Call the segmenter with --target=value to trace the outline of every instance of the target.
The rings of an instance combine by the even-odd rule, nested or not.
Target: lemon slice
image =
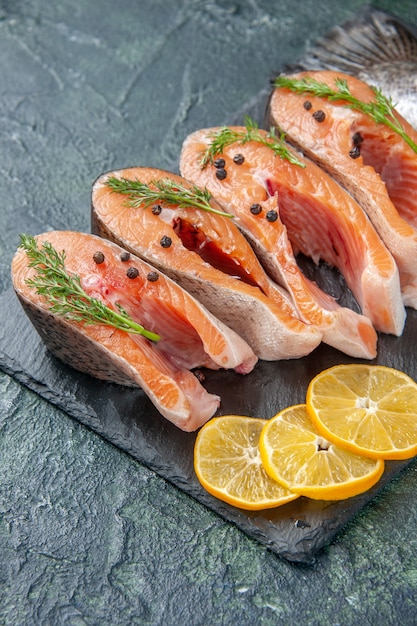
[[[287,407],[266,423],[261,434],[259,444],[262,461],[267,473],[274,479],[292,491],[313,499],[330,500],[338,500],[354,496],[367,490],[379,480],[384,470],[384,461],[379,459],[370,459],[355,454],[328,441],[318,433],[307,412],[304,404]]]
[[[372,458],[397,459],[407,459],[417,454],[417,383],[403,372],[385,366],[365,364],[336,365],[319,373],[309,384],[306,399],[307,409],[313,422],[318,430],[324,437],[357,453]]]
[[[195,471],[200,482],[207,491],[219,499],[242,509],[255,510],[277,507],[293,500],[298,496],[282,486],[268,476],[263,467],[258,447],[259,437],[266,420],[241,416],[230,415],[213,418],[202,427],[197,436],[194,454],[194,463]]]

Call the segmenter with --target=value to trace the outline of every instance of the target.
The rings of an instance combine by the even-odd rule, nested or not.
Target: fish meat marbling
[[[113,243],[92,235],[68,231],[51,231],[35,237],[37,248],[44,250],[44,244],[49,244],[60,254],[65,251],[65,272],[78,276],[82,288],[87,295],[103,303],[113,311],[124,311],[137,323],[160,337],[158,341],[103,323],[89,323],[64,317],[52,311],[48,300],[26,281],[36,275],[36,270],[31,266],[27,251],[19,247],[12,261],[12,274],[14,289],[27,315],[51,352],[66,364],[97,378],[132,387],[141,387],[162,415],[184,431],[193,431],[207,421],[218,409],[220,398],[214,394],[208,393],[191,370],[200,367],[215,369],[229,368],[243,374],[250,373],[258,359],[245,341],[211,314],[198,302],[178,285],[151,266]]]
[[[193,295],[216,316],[232,328],[247,341],[259,358],[266,360],[297,358],[308,354],[321,342],[322,334],[319,329],[300,320],[287,293],[276,285],[266,274],[249,244],[239,230],[233,218],[214,213],[210,209],[222,211],[212,200],[205,210],[197,207],[199,199],[194,186],[175,174],[152,168],[136,167],[103,174],[94,183],[92,193],[92,231],[119,244],[163,271]],[[172,202],[161,199],[151,205],[137,199],[138,186],[146,196],[157,191],[158,184],[178,198]],[[181,205],[186,193],[191,200],[191,204]],[[108,185],[115,178],[118,191]],[[131,191],[131,196],[122,194],[120,188]]]
[[[289,81],[297,81],[298,85],[314,80],[316,84],[328,86],[332,91],[339,89],[337,81],[344,81],[352,97],[363,103],[375,102],[375,91],[358,78],[336,71],[325,70],[312,72],[304,72],[276,79],[278,83],[271,96],[269,104],[269,115],[271,122],[285,134],[287,139],[326,170],[346,188],[366,212],[385,244],[392,254],[399,269],[403,301],[406,305],[417,309],[417,195],[411,191],[417,188],[417,131],[393,109],[394,119],[414,144],[414,149],[401,135],[385,124],[375,120],[367,113],[353,107],[342,98],[333,100],[314,93],[295,92]]]
[[[271,148],[256,141],[232,144],[225,147],[221,155],[225,162],[226,177],[219,181],[212,164],[202,168],[201,159],[213,137],[220,129],[206,129],[193,132],[184,142],[180,160],[180,169],[183,176],[197,184],[206,186],[223,208],[235,214],[239,225],[250,240],[271,275],[289,290],[302,318],[319,326],[323,331],[323,341],[350,355],[373,359],[376,337],[369,317],[380,331],[401,334],[404,325],[405,311],[401,302],[397,267],[363,211],[335,181],[312,162],[305,160],[302,167],[274,154]],[[342,307],[303,275],[296,262],[291,243],[299,250],[317,260],[322,258],[340,269],[360,305],[366,313],[362,315],[346,307]],[[236,164],[234,157],[238,153],[243,156],[243,164]],[[230,132],[245,132],[241,127],[229,127]],[[267,132],[259,131],[265,139]]]

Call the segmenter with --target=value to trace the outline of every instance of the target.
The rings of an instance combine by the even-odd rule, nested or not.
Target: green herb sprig
[[[209,163],[213,163],[217,155],[222,154],[227,146],[237,143],[242,145],[251,141],[255,141],[264,145],[272,149],[275,155],[287,160],[293,164],[297,165],[304,168],[305,164],[301,161],[289,150],[284,141],[285,136],[282,132],[278,138],[273,126],[267,134],[260,132],[258,125],[249,116],[245,116],[245,130],[239,131],[233,130],[227,126],[211,133],[211,143],[204,152],[200,163],[201,169],[206,168]]]
[[[139,334],[155,342],[159,341],[160,335],[147,330],[142,326],[134,321],[121,306],[116,304],[118,311],[111,309],[98,299],[91,297],[82,289],[79,275],[68,273],[65,267],[65,249],[60,253],[48,242],[42,242],[42,248],[38,248],[37,243],[34,237],[21,234],[20,239],[20,246],[26,253],[29,259],[29,266],[36,270],[36,275],[32,278],[25,280],[28,285],[36,289],[37,293],[45,297],[49,304],[51,312],[65,318],[75,321],[80,321],[89,325],[98,323],[108,325],[132,334]]]
[[[129,180],[125,178],[110,177],[106,179],[105,183],[112,191],[129,196],[129,205],[134,208],[142,207],[146,208],[156,203],[163,203],[176,206],[183,208],[191,207],[196,208],[226,217],[232,218],[233,215],[214,208],[210,203],[212,196],[210,192],[206,189],[201,189],[197,186],[187,187],[169,179],[154,180],[148,184],[146,184],[138,180]]]
[[[274,81],[273,86],[286,88],[295,93],[302,94],[309,94],[323,98],[333,102],[341,102],[350,108],[361,112],[367,115],[377,123],[385,125],[402,137],[411,148],[417,153],[417,144],[407,134],[399,121],[395,116],[394,111],[395,106],[391,99],[382,94],[381,90],[374,86],[370,87],[375,95],[375,100],[368,102],[364,102],[353,96],[350,90],[346,79],[338,78],[335,79],[335,89],[311,77],[304,77],[300,79],[296,79],[285,76],[279,76]]]

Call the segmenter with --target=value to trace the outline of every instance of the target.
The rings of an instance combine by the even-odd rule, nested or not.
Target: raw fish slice
[[[65,250],[65,269],[80,276],[82,288],[88,295],[101,301],[111,308],[116,309],[116,303],[123,307],[134,320],[160,336],[160,341],[154,342],[140,335],[135,335],[101,323],[91,324],[69,320],[52,313],[44,297],[25,282],[36,273],[29,265],[27,253],[19,247],[12,262],[12,273],[14,288],[27,314],[50,350],[62,361],[75,368],[98,378],[124,385],[142,388],[163,416],[183,430],[190,431],[197,429],[215,413],[219,405],[219,397],[208,393],[189,369],[204,366],[214,369],[232,368],[241,373],[249,373],[258,360],[244,340],[218,320],[184,290],[160,272],[156,281],[148,280],[149,273],[155,271],[153,267],[132,255],[128,261],[122,261],[123,248],[92,235],[63,231],[54,231],[39,235],[36,239],[39,248],[42,242],[48,242],[60,253]],[[104,254],[104,261],[98,264],[92,258],[97,251]],[[126,275],[129,268],[138,270],[138,275],[130,278]]]
[[[153,188],[155,181],[168,181],[190,188],[194,187],[182,178],[162,170],[137,167],[104,174],[94,183],[92,194],[92,228],[93,232],[114,241],[162,270],[191,293],[219,318],[232,328],[247,341],[259,358],[270,360],[297,358],[308,354],[321,342],[322,334],[319,329],[300,320],[288,294],[278,287],[266,274],[249,244],[237,227],[233,219],[190,206],[183,208],[175,204],[160,203],[156,212],[149,206],[133,207],[129,205],[128,197],[111,189],[106,182],[111,177],[133,181],[139,181]],[[167,248],[161,244],[168,236],[170,244]]]
[[[324,168],[347,189],[367,213],[383,241],[394,257],[399,269],[403,303],[417,309],[417,194],[411,191],[417,188],[417,153],[397,134],[384,125],[375,123],[369,116],[349,108],[338,102],[332,102],[316,96],[293,93],[287,89],[277,87],[272,94],[269,106],[269,113],[272,123],[284,131],[289,141],[302,149],[305,154]],[[369,86],[357,79],[340,72],[319,71],[300,73],[292,76],[299,78],[309,76],[334,88],[336,78],[345,79],[352,94],[361,101],[368,102],[375,99],[375,94]],[[417,144],[417,133],[400,115],[395,114],[406,132]],[[319,123],[312,115],[318,111],[323,111],[324,119]],[[312,109],[306,110],[303,105],[308,100]]]
[[[323,330],[325,342],[351,355],[372,358],[375,352],[376,335],[368,318],[338,304],[304,276],[297,266],[287,234],[299,239],[294,243],[302,252],[335,264],[345,274],[346,280],[361,305],[384,332],[401,333],[406,315],[399,294],[398,272],[395,264],[361,209],[340,186],[311,162],[306,162],[304,168],[276,156],[270,148],[258,142],[228,145],[221,156],[225,159],[226,178],[219,180],[212,165],[201,169],[201,158],[217,129],[207,129],[193,133],[184,142],[180,163],[182,175],[197,184],[206,186],[223,207],[236,215],[238,224],[250,239],[258,254],[273,276],[288,288],[303,318],[317,325]],[[244,163],[238,166],[233,159],[237,152],[243,155]],[[249,208],[254,204],[262,206],[262,212],[254,215]],[[366,285],[371,276],[372,294]],[[374,301],[375,290],[379,292],[378,301]],[[308,228],[303,225],[304,218],[308,218]],[[241,127],[230,130],[244,132]],[[313,224],[316,231],[309,232]]]
[[[417,129],[417,26],[403,22],[399,17],[380,10],[369,5],[365,5],[350,19],[332,29],[313,45],[292,67],[291,71],[314,70],[328,69],[353,75],[368,83],[381,89],[383,93],[392,98],[398,112]]]

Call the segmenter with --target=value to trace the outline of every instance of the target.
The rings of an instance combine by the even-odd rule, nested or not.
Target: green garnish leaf
[[[359,111],[367,115],[377,123],[385,125],[402,137],[411,148],[417,153],[417,145],[407,134],[399,121],[394,114],[395,105],[393,104],[392,99],[387,97],[376,87],[370,86],[376,98],[370,102],[364,102],[353,96],[350,90],[346,79],[338,78],[335,79],[335,89],[311,77],[305,77],[298,79],[285,76],[279,76],[274,81],[274,86],[288,89],[295,93],[302,94],[309,94],[323,98],[333,102],[341,102],[351,109]]]
[[[65,249],[60,253],[48,242],[42,242],[42,248],[38,248],[36,238],[22,234],[20,237],[20,246],[26,253],[29,259],[29,267],[36,269],[36,275],[32,278],[26,280],[27,284],[35,289],[37,293],[45,297],[49,304],[51,312],[70,320],[83,322],[87,324],[105,324],[132,334],[139,334],[155,342],[159,341],[160,335],[147,330],[142,326],[134,321],[121,306],[117,305],[118,311],[111,309],[98,299],[91,297],[82,289],[79,275],[68,273],[65,267]]]
[[[289,150],[284,141],[285,136],[282,132],[278,138],[275,128],[271,127],[270,131],[266,135],[259,131],[257,123],[248,116],[245,116],[245,130],[240,131],[236,131],[226,126],[210,134],[212,139],[208,147],[203,154],[202,159],[200,164],[202,169],[206,168],[209,163],[212,164],[217,156],[223,153],[225,148],[230,145],[237,143],[242,145],[251,141],[255,141],[264,145],[272,149],[275,155],[287,160],[293,164],[297,165],[304,168],[305,164],[301,161]]]
[[[146,208],[156,203],[163,203],[176,206],[183,208],[191,207],[214,213],[222,216],[232,218],[233,215],[216,209],[211,206],[210,202],[212,195],[206,188],[201,190],[198,186],[187,187],[169,179],[153,180],[148,185],[138,180],[129,180],[125,178],[111,177],[106,179],[105,184],[115,192],[127,195],[129,198],[129,205],[135,208],[141,207]]]

